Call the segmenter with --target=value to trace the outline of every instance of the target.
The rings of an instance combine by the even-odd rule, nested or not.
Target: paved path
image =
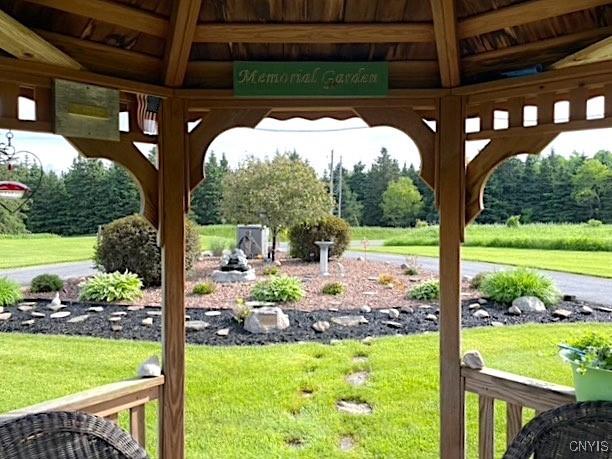
[[[580,299],[612,307],[612,280],[576,274],[539,270],[554,280],[558,288],[565,294],[571,294]],[[56,274],[64,278],[85,276],[96,273],[91,261],[71,263],[39,266],[26,268],[19,268],[8,270],[0,270],[0,277],[5,276],[23,285],[29,284],[32,278],[40,274],[47,273]],[[470,261],[463,261],[463,274],[470,277],[482,271],[488,272],[513,267],[496,264]],[[401,255],[374,253],[368,253],[368,259],[399,264],[405,262],[406,257]],[[417,258],[419,263],[424,269],[434,272],[438,272],[438,258],[422,257]],[[362,252],[347,252],[345,256],[354,258],[363,255]]]
[[[538,270],[554,280],[559,290],[564,294],[569,294],[574,295],[579,299],[608,306],[612,306],[612,279],[608,279],[575,274],[554,271]],[[467,261],[463,261],[462,266],[462,271],[463,275],[471,277],[480,272],[490,272],[502,269],[516,268],[515,267],[483,262]],[[370,252],[367,256],[369,260],[384,261],[399,264],[404,263],[407,257],[402,255],[375,253]],[[427,270],[434,272],[438,272],[439,267],[438,258],[418,256],[418,264]],[[363,256],[363,252],[348,252],[344,255],[352,258]]]

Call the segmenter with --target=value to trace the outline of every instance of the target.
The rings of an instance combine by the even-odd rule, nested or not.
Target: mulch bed
[[[233,318],[230,310],[219,310],[220,316],[205,316],[207,310],[202,308],[188,308],[187,314],[191,320],[203,320],[211,324],[205,330],[187,332],[187,342],[197,344],[220,345],[257,345],[275,343],[289,343],[303,341],[318,341],[328,343],[332,340],[351,339],[399,334],[403,335],[437,331],[438,323],[426,318],[428,314],[440,315],[437,304],[422,304],[411,312],[401,312],[398,319],[390,319],[387,314],[375,309],[368,313],[363,313],[358,309],[333,311],[317,309],[312,311],[304,311],[283,307],[290,319],[291,327],[283,331],[266,334],[252,334],[246,331]],[[161,341],[161,317],[149,313],[159,313],[160,307],[150,306],[128,312],[123,305],[104,305],[104,312],[86,312],[92,304],[69,303],[63,311],[70,311],[70,316],[59,319],[51,319],[47,300],[37,300],[33,311],[45,313],[47,317],[35,319],[33,324],[25,325],[21,322],[33,319],[30,311],[23,312],[14,307],[4,309],[12,314],[8,320],[0,320],[0,332],[15,332],[60,335],[70,335],[135,340]],[[557,307],[572,311],[571,317],[559,320],[549,311],[543,314],[524,314],[520,316],[512,316],[506,313],[505,307],[489,303],[480,305],[492,316],[486,319],[475,318],[468,305],[477,302],[478,296],[463,301],[463,328],[482,326],[500,326],[529,323],[578,322],[612,322],[612,313],[597,309],[597,305],[590,305],[595,310],[589,316],[579,312],[584,302],[562,302]],[[346,315],[364,316],[370,322],[352,327],[344,327],[332,323],[328,331],[318,334],[311,327],[314,322],[322,320],[331,322],[331,318]],[[70,318],[89,313],[89,318],[83,322],[71,324],[67,322]],[[109,322],[113,312],[127,312],[118,322]],[[217,330],[230,328],[228,336],[217,336]],[[142,319],[153,317],[153,325],[142,325]],[[390,320],[402,325],[398,328],[384,324]],[[111,328],[113,324],[121,326],[121,330],[114,332]]]

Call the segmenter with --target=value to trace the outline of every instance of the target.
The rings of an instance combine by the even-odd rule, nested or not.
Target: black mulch
[[[206,309],[187,309],[190,320],[204,320],[211,325],[202,331],[187,331],[188,343],[215,345],[257,345],[273,343],[288,343],[302,341],[314,341],[327,342],[344,339],[360,339],[370,336],[395,335],[400,334],[405,335],[438,330],[438,323],[425,318],[429,314],[439,315],[438,304],[432,304],[417,309],[412,313],[402,311],[398,319],[392,319],[378,310],[367,313],[356,311],[317,311],[307,312],[294,310],[287,306],[283,308],[290,318],[291,327],[283,331],[267,334],[252,334],[246,331],[233,318],[230,310],[221,310],[221,316],[205,316]],[[33,318],[29,311],[23,312],[14,307],[4,308],[4,312],[13,313],[9,320],[0,320],[0,332],[15,332],[44,334],[86,336],[119,339],[161,341],[161,317],[148,315],[146,311],[160,311],[159,307],[147,307],[141,310],[127,311],[126,306],[104,305],[104,312],[87,312],[91,304],[71,303],[63,311],[71,311],[71,316],[59,319],[48,318],[52,312],[46,308],[47,300],[36,301],[35,311],[45,313],[46,318],[34,318],[34,325],[25,325],[21,323]],[[534,323],[612,322],[612,312],[598,310],[598,306],[582,302],[562,302],[556,307],[572,311],[572,315],[567,319],[554,318],[551,310],[544,314],[524,314],[520,316],[513,316],[506,313],[507,308],[493,304],[485,304],[480,306],[488,311],[491,317],[486,319],[474,318],[468,307],[476,299],[468,299],[463,302],[463,327],[468,328],[480,326],[507,325]],[[311,327],[314,322],[322,320],[331,322],[332,317],[361,314],[370,322],[350,328],[332,324],[330,329],[323,333],[317,333]],[[128,313],[118,322],[110,322],[111,313],[124,310]],[[89,314],[89,318],[82,323],[66,323],[69,319],[82,314]],[[579,311],[584,304],[592,307],[594,311],[589,316]],[[229,335],[225,337],[216,335],[217,330],[230,328]],[[153,326],[142,325],[142,320],[148,317],[153,317]],[[397,328],[383,323],[390,320],[401,323],[401,327]],[[112,331],[112,324],[121,325],[121,331]]]

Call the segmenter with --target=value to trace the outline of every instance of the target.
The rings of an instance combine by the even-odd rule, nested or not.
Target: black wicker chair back
[[[0,423],[0,459],[138,459],[148,459],[146,452],[131,436],[113,423],[101,418],[82,413],[66,412],[44,412],[25,416]]]
[[[583,402],[564,406],[542,413],[530,421],[519,433],[503,457],[505,459],[528,459],[532,457],[539,459],[612,459],[612,402],[605,402]]]

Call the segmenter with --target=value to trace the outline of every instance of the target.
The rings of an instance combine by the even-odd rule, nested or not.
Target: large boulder
[[[517,307],[521,311],[525,313],[543,313],[547,311],[545,304],[538,298],[534,296],[524,296],[515,299],[512,303],[512,306]]]
[[[284,330],[290,326],[289,317],[278,307],[262,307],[253,310],[252,314],[245,320],[244,328],[251,333],[268,333],[280,330]]]

